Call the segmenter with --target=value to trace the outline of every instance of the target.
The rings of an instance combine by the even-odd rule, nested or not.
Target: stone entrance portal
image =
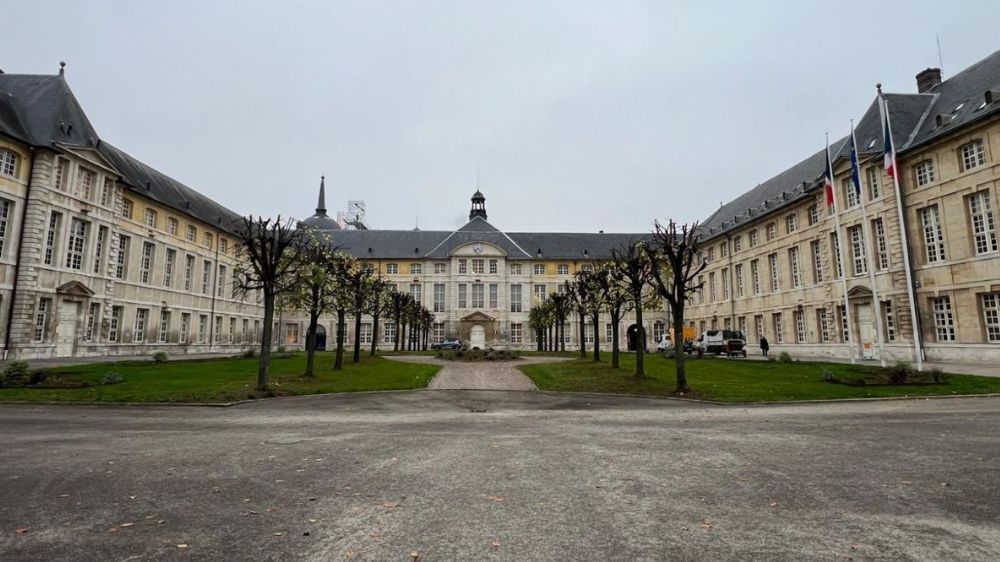
[[[461,319],[459,323],[458,337],[471,348],[485,349],[492,347],[498,336],[497,321],[492,317],[484,313],[476,311]]]

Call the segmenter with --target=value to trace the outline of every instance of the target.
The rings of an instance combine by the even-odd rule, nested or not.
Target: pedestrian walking
[[[768,357],[769,343],[765,336],[761,336],[759,344],[763,357]]]

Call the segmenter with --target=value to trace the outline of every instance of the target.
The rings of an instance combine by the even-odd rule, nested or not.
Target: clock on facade
[[[481,244],[475,244],[473,248],[473,252],[476,254],[480,254],[483,252],[483,248]]]

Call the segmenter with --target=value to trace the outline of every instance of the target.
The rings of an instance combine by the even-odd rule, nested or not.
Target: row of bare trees
[[[535,305],[529,313],[529,325],[536,335],[538,351],[565,351],[565,323],[570,314],[576,314],[578,321],[581,359],[587,357],[585,326],[588,319],[594,330],[593,361],[600,361],[600,339],[597,332],[601,314],[607,314],[612,328],[611,363],[614,368],[620,368],[620,325],[626,314],[634,311],[637,330],[635,377],[645,378],[645,342],[643,311],[665,299],[671,312],[675,346],[677,391],[684,392],[688,390],[683,348],[683,322],[685,305],[693,293],[702,287],[696,280],[707,264],[699,256],[699,242],[697,224],[687,225],[670,221],[665,225],[657,222],[652,236],[647,240],[638,240],[611,251],[611,257],[590,269],[577,272],[573,281],[566,282],[565,290],[551,294],[542,302]]]
[[[393,322],[395,330],[394,350],[427,349],[434,316],[408,293],[399,293],[368,264],[340,251],[324,236],[308,229],[296,228],[294,221],[261,217],[246,217],[239,232],[237,291],[258,291],[263,300],[264,314],[257,386],[257,390],[267,390],[270,363],[274,312],[277,303],[308,314],[309,324],[306,334],[306,357],[305,377],[315,377],[315,357],[320,316],[333,313],[337,317],[336,346],[333,369],[343,369],[348,315],[354,319],[352,363],[360,362],[362,354],[362,316],[372,317],[370,355],[375,356],[381,337],[380,322]]]

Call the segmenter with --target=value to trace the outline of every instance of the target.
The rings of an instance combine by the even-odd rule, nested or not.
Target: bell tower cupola
[[[480,217],[485,221],[487,218],[487,213],[485,207],[485,196],[477,189],[471,199],[472,205],[469,217],[470,222],[476,217]]]

